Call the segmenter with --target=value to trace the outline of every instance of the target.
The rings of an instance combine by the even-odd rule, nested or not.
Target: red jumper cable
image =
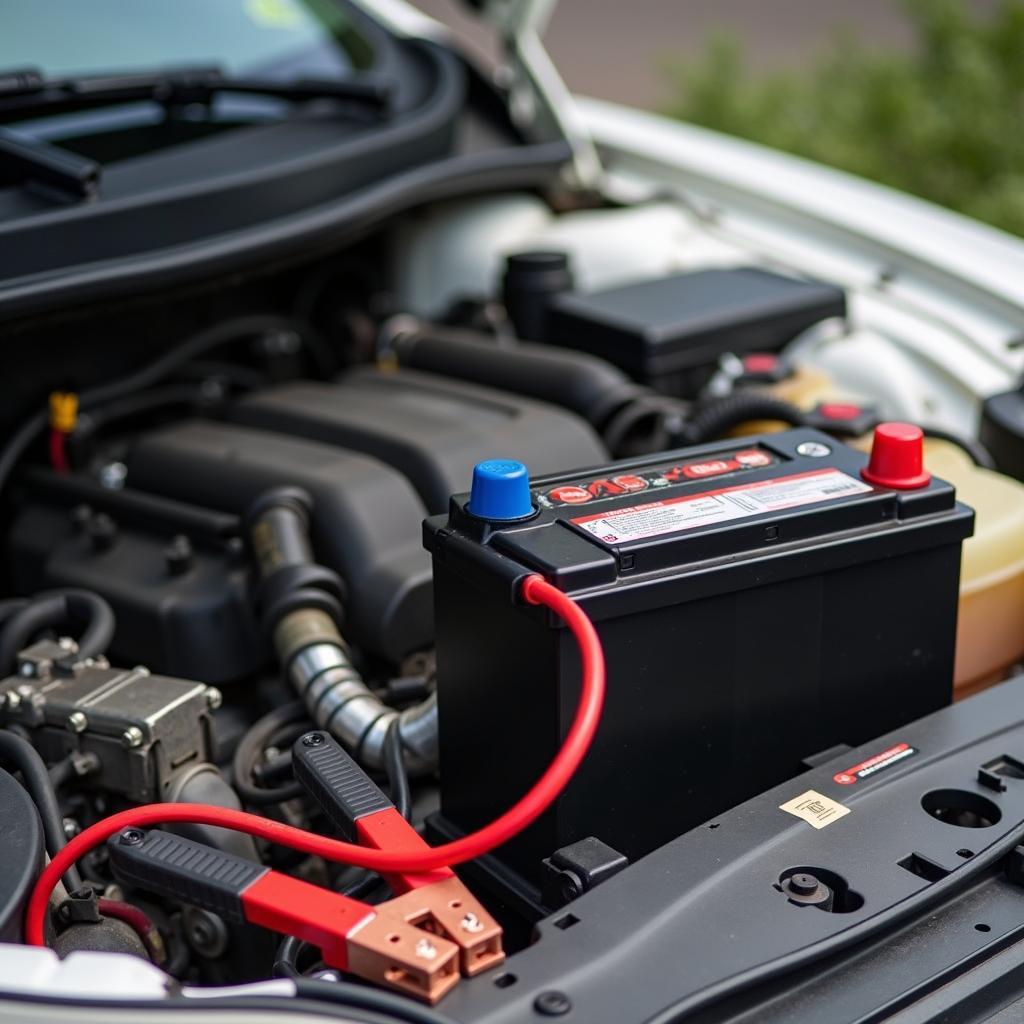
[[[559,752],[534,786],[512,807],[483,828],[439,847],[369,849],[355,844],[321,836],[258,815],[201,804],[153,804],[131,809],[110,816],[85,829],[53,857],[38,879],[28,903],[25,929],[28,943],[45,946],[45,928],[50,895],[66,869],[85,854],[124,829],[139,829],[159,823],[186,822],[226,827],[312,855],[389,874],[414,875],[452,866],[478,857],[503,844],[537,819],[553,802],[569,782],[589,748],[599,724],[605,691],[605,666],[599,638],[589,618],[573,600],[537,575],[525,578],[519,591],[527,603],[544,606],[563,619],[579,645],[582,663],[581,701]],[[311,886],[319,894],[324,891]]]

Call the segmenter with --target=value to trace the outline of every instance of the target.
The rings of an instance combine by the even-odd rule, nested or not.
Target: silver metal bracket
[[[602,176],[600,160],[570,93],[543,45],[541,38],[558,0],[487,0],[482,16],[498,30],[502,51],[499,84],[508,91],[510,115],[517,127],[533,141],[541,142],[563,140],[569,143],[573,154],[567,183],[577,187],[596,188]]]

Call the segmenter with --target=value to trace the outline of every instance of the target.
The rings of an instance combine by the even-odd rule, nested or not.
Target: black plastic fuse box
[[[485,522],[466,511],[466,495],[452,500],[449,516],[427,520],[424,539],[434,562],[443,821],[456,832],[480,826],[521,796],[551,760],[574,713],[579,693],[579,661],[571,635],[544,611],[522,605],[517,584],[529,573],[540,573],[579,602],[598,627],[608,664],[608,694],[600,731],[581,769],[550,812],[502,851],[507,863],[534,878],[542,856],[589,835],[634,858],[801,771],[801,759],[838,744],[856,744],[936,710],[951,700],[961,544],[973,529],[973,511],[956,502],[953,486],[936,479],[908,491],[872,486],[861,477],[867,456],[815,431],[804,429],[622,462],[582,475],[533,481],[534,514],[511,523]]]
[[[711,375],[719,357],[725,352],[777,351],[806,328],[826,318],[846,316],[845,291],[827,283],[789,277],[757,268],[732,268],[697,271],[632,283],[592,293],[568,292],[554,296],[547,312],[545,339],[554,344],[582,350],[612,362],[637,380],[669,393],[688,395],[694,393]]]

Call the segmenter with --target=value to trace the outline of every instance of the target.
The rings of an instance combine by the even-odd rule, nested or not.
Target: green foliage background
[[[919,40],[912,53],[868,51],[850,30],[843,31],[818,63],[805,70],[752,75],[747,68],[742,47],[730,36],[715,36],[704,58],[695,65],[671,67],[675,99],[668,112],[679,118],[785,150],[905,190],[1024,236],[1024,0],[1003,0],[994,14],[982,17],[961,0],[904,0]]]

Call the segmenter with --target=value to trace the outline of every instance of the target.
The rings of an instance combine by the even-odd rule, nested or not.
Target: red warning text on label
[[[833,776],[833,781],[841,785],[852,785],[900,762],[916,754],[918,750],[905,742],[901,742],[892,746],[865,760]]]
[[[823,469],[794,475],[656,501],[574,518],[570,521],[606,543],[613,544],[650,538],[763,514],[870,492],[870,486],[836,469]]]

